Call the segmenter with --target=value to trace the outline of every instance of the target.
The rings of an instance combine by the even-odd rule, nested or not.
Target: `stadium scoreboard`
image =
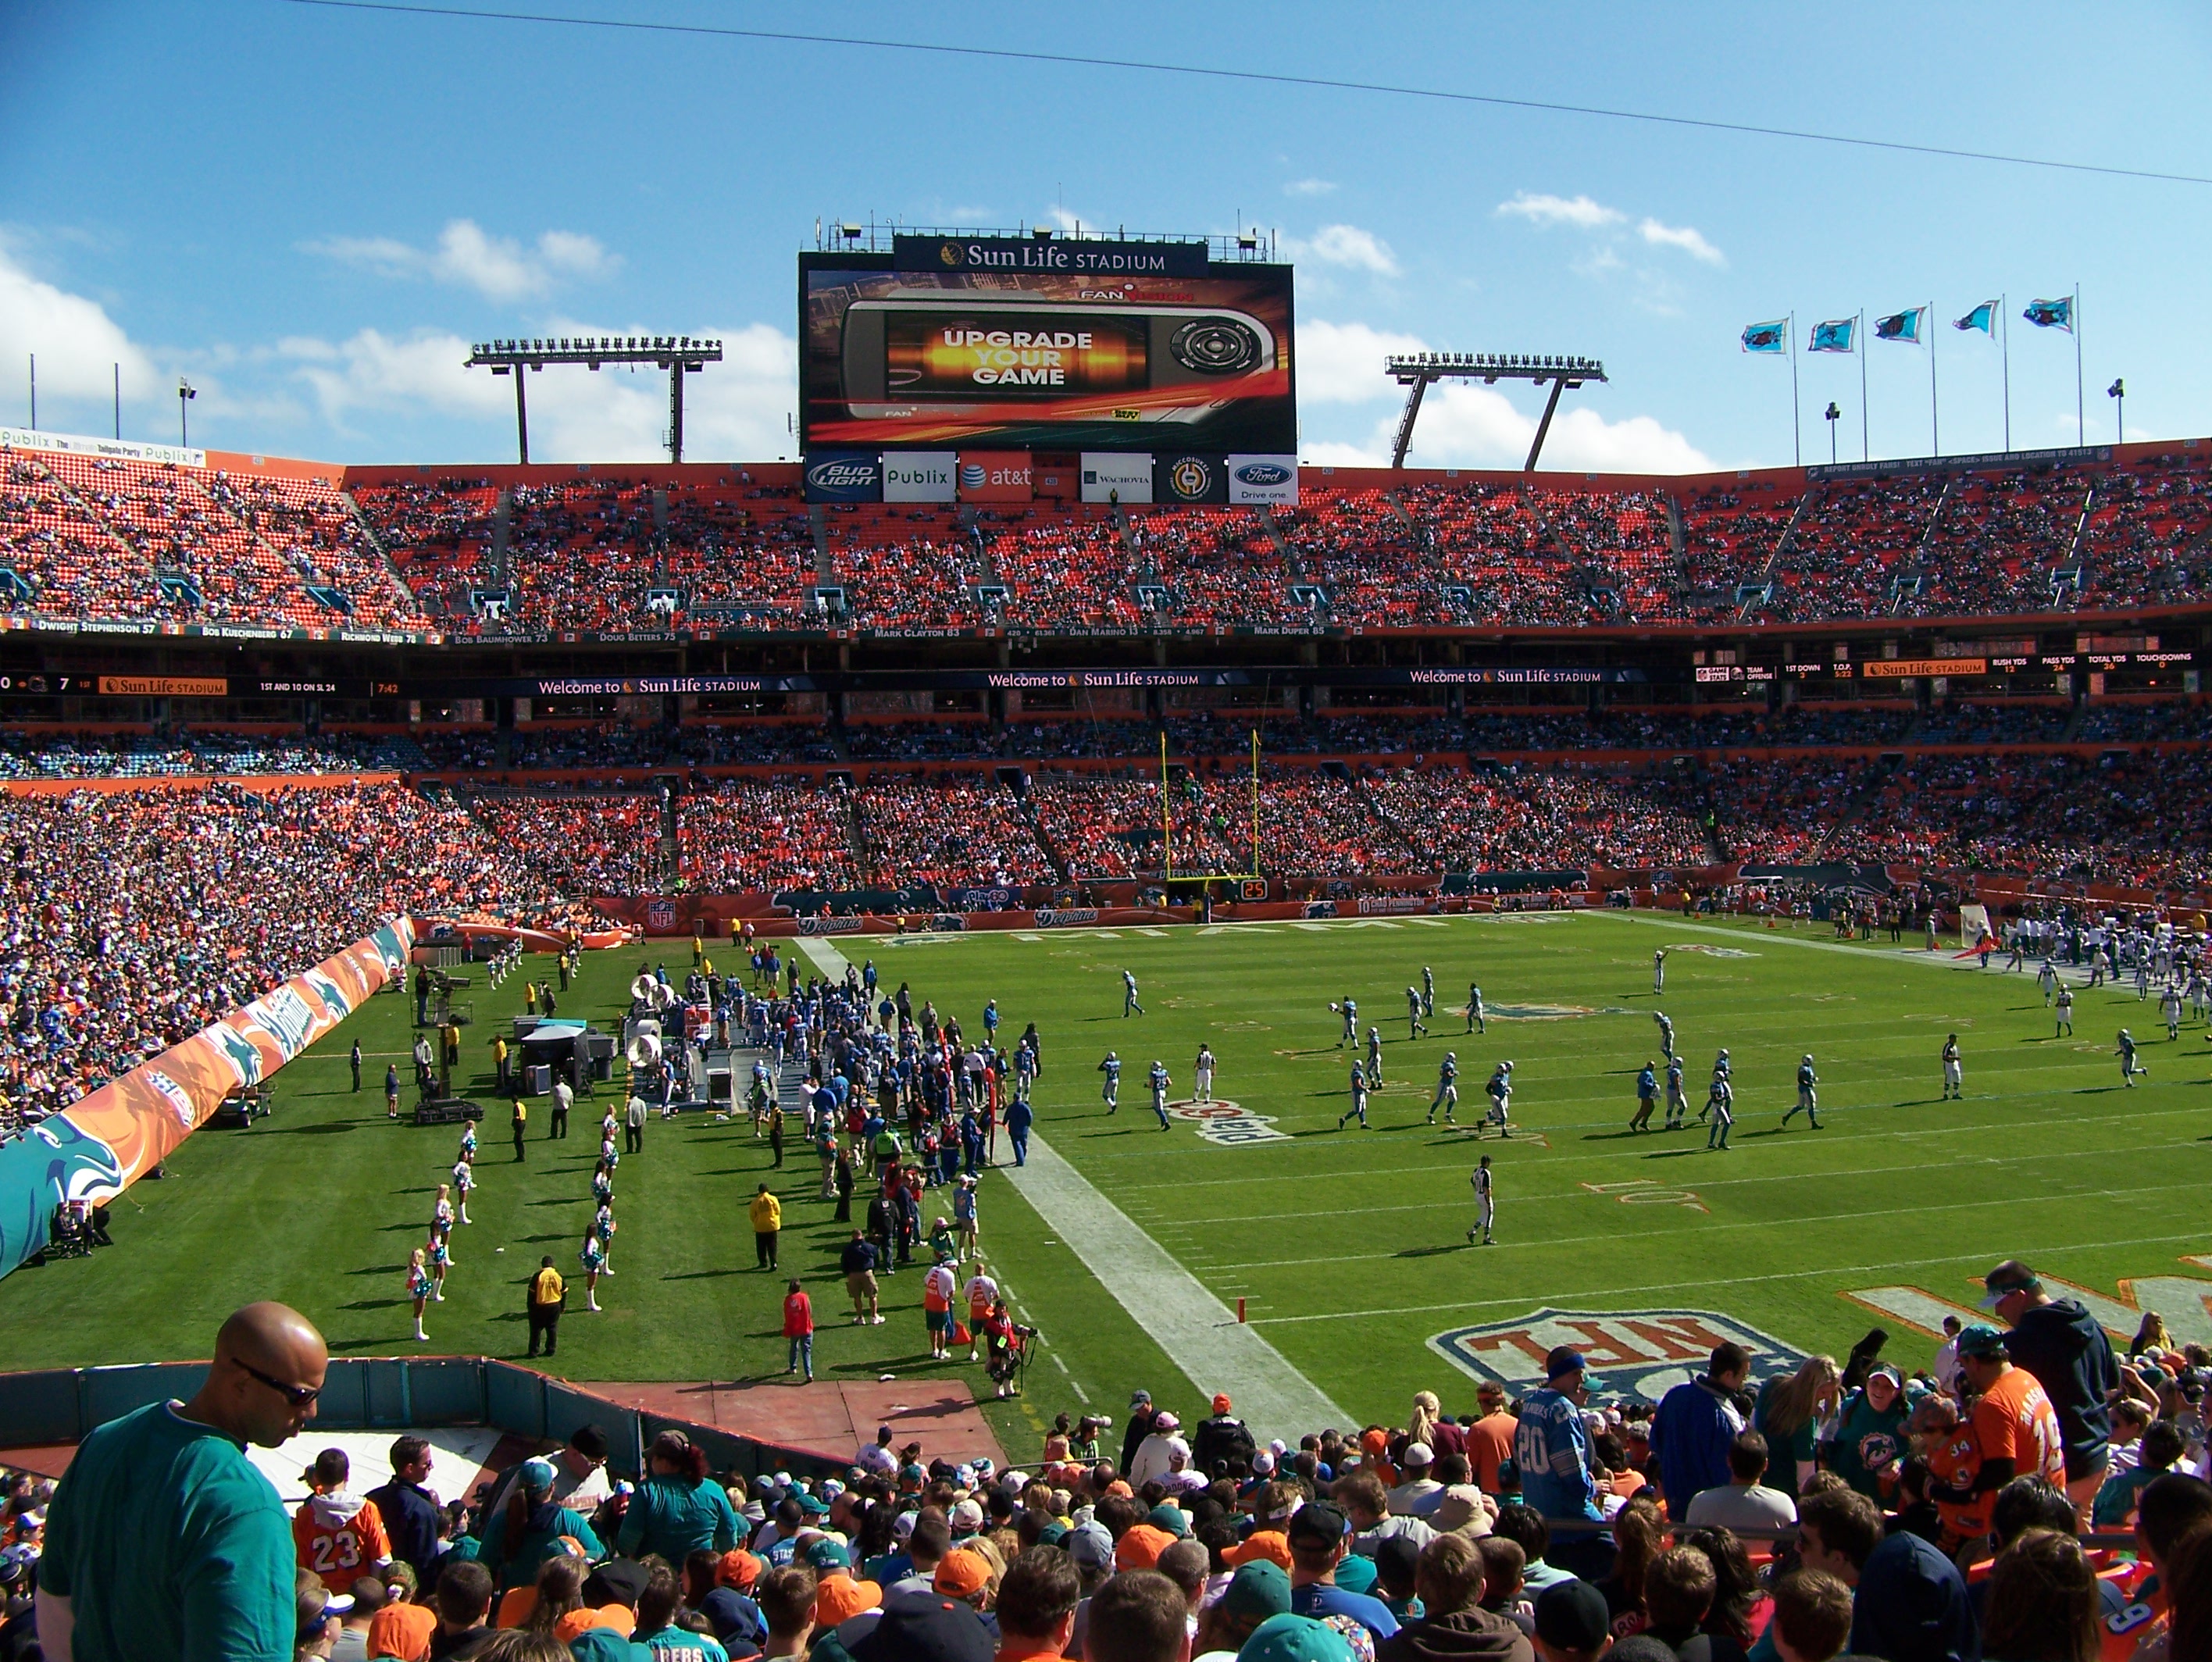
[[[1212,259],[1206,243],[899,234],[890,252],[804,252],[799,258],[800,431],[810,500],[833,501],[1016,501],[1038,494],[1127,502],[1295,502],[1297,477],[1291,269],[1281,264]]]

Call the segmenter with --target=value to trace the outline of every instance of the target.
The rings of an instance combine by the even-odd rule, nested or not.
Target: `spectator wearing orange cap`
[[[764,1614],[750,1595],[763,1569],[761,1560],[741,1548],[718,1554],[707,1550],[694,1550],[684,1561],[685,1604],[704,1617],[725,1647],[738,1655],[758,1650],[766,1641],[767,1626]]]
[[[963,1602],[988,1620],[994,1587],[994,1573],[991,1562],[978,1550],[962,1546],[947,1553],[939,1564],[930,1583],[933,1590],[942,1597]]]
[[[1115,1544],[1115,1562],[1117,1571],[1126,1572],[1134,1569],[1149,1569],[1155,1566],[1161,1553],[1179,1538],[1146,1520],[1124,1531]]]
[[[1232,1400],[1226,1392],[1215,1394],[1211,1402],[1212,1416],[1198,1426],[1191,1436],[1191,1465],[1200,1477],[1210,1481],[1218,1475],[1224,1475],[1230,1463],[1240,1463],[1249,1468],[1257,1443],[1248,1428],[1232,1412]]]
[[[841,1543],[827,1537],[812,1541],[804,1550],[804,1562],[817,1573],[816,1626],[824,1630],[836,1626],[863,1611],[881,1608],[884,1590],[875,1582],[855,1579],[849,1550]]]

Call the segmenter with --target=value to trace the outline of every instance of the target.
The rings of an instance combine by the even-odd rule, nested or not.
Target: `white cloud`
[[[1524,464],[1537,422],[1493,387],[1445,383],[1432,390],[1425,401],[1408,459],[1410,465],[1516,469]],[[1657,473],[1710,471],[1714,464],[1681,434],[1643,415],[1611,422],[1586,405],[1564,410],[1553,422],[1540,461],[1545,470]],[[1302,446],[1301,458],[1316,465],[1386,466],[1398,421],[1395,415],[1378,419],[1364,445],[1324,440]]]
[[[1310,242],[1284,237],[1280,242],[1292,256],[1310,258],[1328,264],[1365,270],[1383,276],[1397,276],[1401,269],[1389,246],[1368,231],[1348,224],[1334,224],[1323,227]]]
[[[1692,227],[1672,227],[1647,216],[1638,225],[1638,233],[1647,245],[1678,248],[1704,263],[1717,266],[1727,264],[1723,254]]]
[[[113,393],[115,367],[120,365],[124,396],[137,399],[155,392],[158,372],[150,356],[97,301],[66,291],[36,277],[0,242],[0,361],[15,367],[9,373],[20,373],[28,355],[37,355],[40,391],[64,399],[96,398],[104,403]]]
[[[1399,389],[1382,370],[1385,355],[1423,350],[1425,343],[1415,336],[1380,331],[1363,323],[1338,324],[1310,318],[1297,326],[1296,378],[1298,396],[1303,403],[1357,403],[1398,394]]]
[[[312,389],[326,420],[343,432],[356,411],[414,413],[506,424],[514,397],[511,381],[462,367],[471,349],[458,337],[428,330],[398,338],[366,329],[338,344],[295,337],[282,343],[299,377]],[[643,461],[665,458],[668,381],[660,371],[564,367],[532,374],[528,385],[533,460]],[[755,324],[720,333],[726,357],[686,381],[685,451],[691,458],[752,458],[789,452],[785,423],[797,377],[795,342],[769,325]],[[589,335],[647,332],[556,318],[546,326],[556,334]]]
[[[1338,189],[1337,183],[1316,178],[1308,178],[1290,182],[1284,186],[1285,194],[1297,197],[1314,197],[1331,194]]]
[[[511,301],[548,293],[562,277],[594,278],[610,275],[621,263],[594,239],[583,234],[557,230],[545,232],[528,249],[514,239],[491,236],[470,219],[450,221],[441,233],[435,248],[422,249],[390,237],[331,238],[306,245],[306,251],[393,277],[425,279],[472,288],[494,301]]]
[[[1620,210],[1601,204],[1585,194],[1566,198],[1554,195],[1522,191],[1494,209],[1498,215],[1522,218],[1540,226],[1569,225],[1585,230],[1595,230],[1622,223],[1626,217]]]

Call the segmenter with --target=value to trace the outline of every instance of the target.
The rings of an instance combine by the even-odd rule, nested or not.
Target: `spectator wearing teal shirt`
[[[605,1548],[582,1514],[552,1500],[556,1471],[550,1460],[534,1459],[526,1462],[503,1508],[486,1523],[477,1556],[495,1576],[501,1591],[534,1583],[544,1561],[566,1550],[561,1544],[563,1536],[575,1540],[591,1562],[607,1556]]]
[[[189,1403],[158,1402],[97,1428],[82,1443],[53,1499],[38,1573],[37,1622],[46,1654],[89,1662],[290,1662],[295,1635],[295,1555],[289,1520],[273,1486],[246,1458],[246,1444],[278,1447],[313,1418],[328,1362],[323,1337],[302,1316],[280,1303],[256,1303],[235,1312],[220,1329],[207,1379]]]
[[[647,1475],[630,1500],[617,1541],[623,1556],[636,1559],[655,1553],[672,1563],[681,1563],[692,1550],[726,1551],[736,1546],[739,1533],[736,1515],[721,1488],[708,1479],[705,1453],[680,1432],[670,1428],[659,1435],[649,1454]]]

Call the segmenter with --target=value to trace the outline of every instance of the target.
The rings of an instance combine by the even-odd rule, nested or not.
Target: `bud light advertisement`
[[[805,500],[810,502],[836,503],[879,502],[883,500],[883,470],[880,458],[874,452],[807,452],[805,472]]]

